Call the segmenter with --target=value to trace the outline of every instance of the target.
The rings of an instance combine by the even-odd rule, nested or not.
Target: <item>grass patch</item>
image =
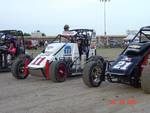
[[[98,48],[97,51],[97,55],[101,56],[106,58],[107,56],[108,60],[113,60],[124,50],[122,48]],[[40,53],[42,52],[43,48],[37,48],[39,49],[35,49],[27,50],[27,51],[29,54],[34,56],[35,57]]]
[[[97,55],[99,55],[103,57],[107,57],[109,60],[113,60],[124,50],[121,48],[98,48],[97,51]]]

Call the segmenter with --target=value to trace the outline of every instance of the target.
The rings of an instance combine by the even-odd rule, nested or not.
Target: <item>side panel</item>
[[[142,57],[139,57],[129,58],[126,56],[120,56],[111,66],[109,69],[109,72],[113,74],[113,73],[117,75],[130,75],[133,70],[135,67],[136,66],[142,61]]]

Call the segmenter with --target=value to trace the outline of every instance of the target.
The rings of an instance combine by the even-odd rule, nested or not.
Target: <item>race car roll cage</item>
[[[0,31],[0,33],[2,33],[1,37],[0,35],[0,39],[3,35],[7,36],[5,35],[9,34],[13,36],[16,36],[16,41],[18,41],[18,36],[20,36],[20,38],[22,41],[23,49],[24,47],[23,53],[25,53],[25,44],[23,32],[20,30],[4,30]],[[4,45],[6,43],[8,43],[8,41],[5,37],[4,41]],[[10,43],[10,42],[9,41],[9,43]]]
[[[71,40],[67,42],[65,42],[66,44],[65,45],[68,43],[77,43],[77,40],[83,40],[82,45],[82,46],[87,47],[91,44],[91,42],[92,38],[96,36],[96,34],[95,30],[91,29],[75,29],[68,31],[71,32],[77,32],[73,35],[66,35],[68,36],[60,34],[56,36],[56,38],[49,43],[51,43],[55,42],[57,39],[60,43],[61,41],[61,37],[62,37],[66,38],[71,37]],[[88,54],[87,55],[88,57]]]
[[[133,38],[129,44],[124,50],[122,53],[120,54],[125,53],[123,52],[127,50],[126,49],[129,47],[130,43],[132,43],[135,39],[137,37],[139,38],[139,42],[142,42],[142,38],[144,35],[146,39],[147,38],[150,42],[150,26],[145,26],[147,27],[142,27]],[[148,32],[149,30],[149,34],[144,33],[144,32]],[[138,35],[139,35],[140,36],[138,36]],[[143,36],[142,37],[142,35],[143,35]]]
[[[85,40],[87,39],[87,40],[91,41],[92,37],[96,36],[96,34],[94,30],[92,29],[72,29],[74,30],[69,30],[69,32],[77,32],[73,35],[67,35],[66,38],[68,36],[74,38],[74,39],[72,40],[77,41],[77,38]],[[61,37],[65,37],[65,35],[59,34],[58,34],[55,39],[50,42],[51,43],[52,43],[57,40],[62,41],[60,39]],[[91,32],[91,35],[90,35],[87,33]],[[84,33],[85,33],[87,34],[83,34]],[[77,42],[72,42],[75,43]]]
[[[139,31],[135,36],[132,41],[138,36],[139,33],[140,35],[140,43],[141,41],[141,37],[142,39],[141,35],[144,35],[149,41],[150,39],[150,34],[147,34],[143,32],[148,31],[150,32],[150,26],[145,26],[147,27],[142,27]]]
[[[19,35],[21,40],[20,41],[22,40],[22,44],[21,44],[23,48],[22,49],[21,53],[24,54],[25,54],[25,46],[23,32],[19,30],[1,30],[0,33],[0,42],[1,40],[0,47],[0,54],[1,52],[0,61],[0,71],[5,71],[6,69],[6,71],[10,69],[8,69],[9,65],[7,63],[7,57],[6,57],[8,53],[8,47],[6,47],[6,45],[12,42],[15,43],[17,50],[17,52],[19,52],[20,48],[21,47],[16,45],[18,44],[16,43],[18,40],[19,38],[18,37]],[[13,36],[17,36],[14,38],[15,37],[11,37],[11,35]],[[6,35],[8,35],[9,33],[10,37]],[[1,60],[3,59],[4,61]],[[16,53],[18,54],[20,53]]]

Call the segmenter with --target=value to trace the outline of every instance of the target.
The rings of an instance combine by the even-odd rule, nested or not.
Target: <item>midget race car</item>
[[[95,42],[96,38],[96,34],[94,30],[90,29],[75,29],[69,31],[72,32],[73,35],[69,36],[69,35],[66,36],[61,34],[56,37],[52,42],[48,44],[46,48],[30,62],[28,58],[25,57],[20,59],[21,58],[18,59],[13,63],[12,74],[15,78],[20,79],[25,79],[29,74],[33,76],[37,76],[46,78],[48,80],[50,79],[55,82],[61,82],[65,81],[67,76],[70,76],[81,75],[83,71],[83,66],[86,61],[89,57],[97,55],[96,54],[96,44]],[[62,42],[61,39],[63,38],[67,38],[71,39],[67,42]]]
[[[135,36],[131,42],[116,59],[115,61],[108,61],[103,58],[104,57],[99,56],[95,56],[88,61],[87,62],[84,67],[83,74],[82,79],[83,77],[83,81],[87,86],[92,87],[98,87],[102,82],[106,80],[112,83],[122,83],[130,85],[135,87],[139,87],[144,84],[145,81],[141,81],[142,74],[144,67],[150,64],[150,26],[146,27],[142,27],[139,31]],[[133,40],[138,37],[139,38],[139,42]],[[149,78],[150,78],[150,77],[146,77]]]
[[[19,57],[21,55],[25,55],[25,46],[24,41],[23,32],[19,30],[3,30],[1,31],[0,32],[0,72],[9,71],[10,71],[12,63],[13,63],[15,59]],[[12,55],[9,51],[9,48],[11,43],[13,43],[15,48],[16,48],[16,53]]]

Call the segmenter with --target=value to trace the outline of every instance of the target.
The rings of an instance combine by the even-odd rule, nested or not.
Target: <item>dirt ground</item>
[[[47,81],[41,78],[37,78],[31,76],[25,80],[16,80],[16,79],[12,77],[11,73],[0,73],[0,113],[150,113],[150,95],[146,94],[140,89],[133,88],[129,86],[120,84],[113,84],[105,82],[101,84],[101,86],[97,88],[89,88],[85,86],[80,76],[76,77],[72,77],[68,78],[66,82],[60,83],[54,83],[50,81]],[[116,54],[121,50],[115,52],[111,52],[111,54]],[[106,50],[99,50],[99,52],[106,52]],[[105,56],[105,53],[102,54]],[[134,100],[134,104],[133,101],[130,100]]]

